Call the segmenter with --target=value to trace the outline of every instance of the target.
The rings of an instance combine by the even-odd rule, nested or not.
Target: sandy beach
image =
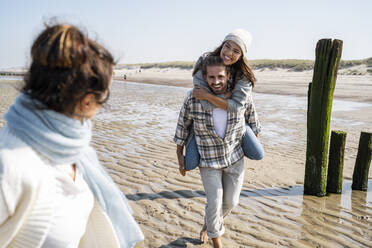
[[[225,221],[226,231],[222,238],[225,247],[372,247],[372,169],[369,174],[369,187],[367,192],[351,191],[351,182],[361,131],[372,132],[372,76],[361,76],[339,75],[337,80],[332,114],[331,129],[347,131],[345,156],[343,194],[332,194],[322,198],[303,195],[306,143],[306,126],[307,86],[312,78],[312,72],[289,72],[282,70],[271,71],[265,70],[255,72],[258,80],[253,97],[263,129],[260,139],[265,148],[265,158],[260,161],[252,161],[245,158],[245,177],[239,205]],[[135,248],[146,247],[211,247],[211,242],[201,245],[198,240],[204,217],[204,208],[206,201],[198,170],[190,171],[184,178],[179,174],[175,151],[176,147],[172,141],[179,111],[187,92],[192,87],[191,70],[165,69],[127,70],[115,70],[115,80],[112,85],[111,96],[108,105],[101,110],[94,120],[93,146],[97,149],[99,158],[128,199],[137,220],[145,235],[145,241],[137,244]],[[4,80],[0,79],[0,114],[3,115],[18,94],[15,86],[20,85],[14,80]],[[4,119],[0,117],[0,127],[4,125]],[[123,80],[125,74],[127,79]]]

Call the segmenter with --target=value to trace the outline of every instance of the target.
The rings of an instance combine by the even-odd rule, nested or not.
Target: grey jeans
[[[214,238],[221,236],[224,232],[224,227],[223,220],[239,202],[239,198],[244,178],[244,160],[243,158],[227,168],[223,169],[204,168],[200,167],[200,173],[207,199],[207,204],[205,210],[205,221],[207,228],[207,237]]]

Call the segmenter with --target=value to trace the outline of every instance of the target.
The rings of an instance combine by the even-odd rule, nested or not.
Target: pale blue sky
[[[322,38],[336,38],[344,41],[343,55],[341,59],[359,59],[372,57],[372,1],[368,0],[256,0],[227,0],[223,1],[215,0],[120,0],[90,1],[76,0],[1,0],[0,19],[1,36],[0,41],[0,68],[8,68],[18,66],[27,66],[30,61],[29,52],[32,42],[43,27],[43,23],[56,16],[59,21],[77,25],[85,29],[91,38],[96,39],[107,47],[121,63],[157,62],[178,60],[185,61],[196,60],[201,53],[211,50],[218,46],[225,35],[237,27],[249,30],[253,37],[252,45],[248,52],[248,59],[313,59],[316,42]]]

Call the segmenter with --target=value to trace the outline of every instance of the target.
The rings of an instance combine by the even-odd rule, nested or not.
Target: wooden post
[[[352,189],[355,190],[361,190],[366,191],[368,186],[368,179],[369,169],[371,161],[372,155],[372,133],[362,132],[361,132],[358,149],[358,152],[354,169],[353,178]]]
[[[344,164],[344,154],[346,138],[346,133],[342,131],[332,131],[331,134],[330,148],[329,157],[328,167],[327,182],[327,192],[334,193],[342,193],[343,166]]]
[[[310,106],[310,102],[311,92],[312,83],[310,82],[308,86],[308,98],[307,107],[309,110]],[[309,115],[309,111],[307,111],[308,116]],[[309,116],[306,117],[309,119]]]
[[[318,41],[316,49],[316,58],[314,68],[313,78],[311,86],[311,92],[309,102],[307,126],[307,139],[306,162],[304,186],[304,194],[322,196],[326,194],[327,173],[328,151],[329,131],[334,88],[337,76],[337,72],[342,50],[342,40],[323,39]]]

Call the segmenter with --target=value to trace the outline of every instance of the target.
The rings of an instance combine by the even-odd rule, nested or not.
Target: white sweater
[[[19,139],[10,133],[6,127],[0,131],[0,247],[13,247],[17,248],[26,247],[41,247],[49,230],[55,207],[54,202],[56,187],[52,172],[44,162],[40,158],[35,151]],[[97,201],[95,200],[93,209],[89,217],[85,233],[80,242],[79,247],[83,248],[88,247],[119,247],[118,241],[111,223],[108,217],[100,207]]]
[[[69,164],[63,164],[56,166],[50,166],[54,173],[56,189],[55,196],[55,204],[54,213],[49,231],[45,240],[41,248],[74,248],[78,247],[80,241],[85,232],[88,219],[94,205],[94,196],[89,187],[83,178],[83,176],[78,168],[75,169],[75,175],[74,180],[71,176],[74,172],[73,167]]]

